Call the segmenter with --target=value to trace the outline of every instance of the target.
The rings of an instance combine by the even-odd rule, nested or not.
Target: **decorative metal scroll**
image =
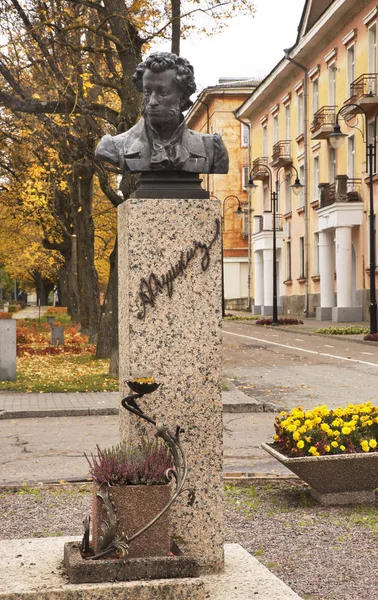
[[[86,556],[86,560],[98,560],[116,552],[120,554],[121,558],[125,557],[130,543],[141,535],[156,523],[166,512],[182,492],[187,491],[189,495],[188,505],[192,506],[195,499],[195,493],[193,489],[183,490],[188,471],[186,456],[180,442],[180,434],[185,431],[178,425],[174,434],[167,426],[159,424],[153,419],[144,413],[135,400],[142,398],[146,394],[151,393],[157,389],[160,384],[154,383],[138,383],[131,380],[128,384],[134,393],[124,398],[121,403],[124,408],[133,414],[145,420],[156,427],[156,436],[162,438],[171,452],[175,468],[166,469],[165,475],[166,483],[175,482],[176,488],[168,503],[153,519],[132,536],[128,538],[123,532],[121,536],[116,534],[117,522],[116,511],[108,490],[112,487],[107,483],[102,484],[97,494],[104,504],[106,515],[101,525],[101,535],[99,539],[101,551],[93,556]]]

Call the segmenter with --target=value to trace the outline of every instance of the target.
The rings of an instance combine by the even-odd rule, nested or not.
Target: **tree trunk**
[[[48,302],[48,298],[51,291],[53,291],[54,286],[52,282],[49,280],[44,279],[39,271],[33,271],[33,277],[36,287],[37,301],[37,305],[43,306],[47,306]]]
[[[90,342],[96,343],[100,317],[100,293],[97,273],[94,263],[94,225],[92,215],[93,169],[93,165],[82,162],[74,165],[70,180],[70,192],[74,225],[77,244],[77,278],[81,331],[88,336]],[[68,273],[72,272],[72,285],[75,286],[76,275],[75,252],[73,252],[71,268]],[[73,239],[73,250],[75,245],[75,239]]]
[[[171,48],[171,52],[179,56],[180,54],[180,48],[181,26],[181,0],[171,0],[172,12],[172,33]]]
[[[114,320],[117,324],[118,316],[117,307],[118,309],[117,295],[118,287],[117,280],[118,276],[117,259],[117,239],[109,259],[110,265],[110,271],[108,284],[103,305],[101,311],[101,317],[96,352],[96,356],[99,358],[110,358],[114,341]]]

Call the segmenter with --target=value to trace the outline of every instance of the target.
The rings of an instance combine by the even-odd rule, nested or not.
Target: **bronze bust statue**
[[[228,173],[228,154],[219,134],[203,134],[187,129],[182,112],[190,107],[192,103],[189,98],[196,90],[193,68],[187,60],[173,53],[153,53],[137,67],[133,80],[137,89],[143,93],[142,117],[134,127],[116,136],[106,135],[102,138],[96,150],[96,157],[110,162],[127,171],[134,172],[179,171],[191,173]]]

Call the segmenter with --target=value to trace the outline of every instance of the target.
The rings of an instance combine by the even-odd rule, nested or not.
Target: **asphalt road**
[[[325,403],[330,407],[344,406],[349,402],[372,400],[376,404],[378,399],[378,347],[359,343],[353,340],[326,338],[286,331],[236,323],[226,323],[225,328],[223,355],[224,377],[231,379],[241,391],[256,398],[271,409],[291,408],[300,405],[308,408]],[[0,484],[83,478],[87,475],[87,463],[83,453],[95,452],[97,442],[101,446],[110,446],[118,442],[118,416],[89,416],[7,420],[0,421]],[[229,472],[245,472],[257,474],[285,474],[289,473],[260,449],[260,443],[271,441],[275,412],[257,412],[244,414],[224,414],[224,471]]]

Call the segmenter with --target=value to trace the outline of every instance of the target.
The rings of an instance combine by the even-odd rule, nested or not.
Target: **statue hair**
[[[176,74],[175,80],[177,84],[183,91],[183,103],[182,110],[187,110],[192,104],[190,97],[196,90],[196,86],[194,76],[194,69],[187,59],[183,58],[172,53],[164,52],[159,53],[154,53],[150,55],[141,63],[137,67],[133,77],[134,84],[139,91],[143,92],[143,85],[142,81],[144,72],[148,69],[155,73],[163,72],[170,69],[175,70]]]

